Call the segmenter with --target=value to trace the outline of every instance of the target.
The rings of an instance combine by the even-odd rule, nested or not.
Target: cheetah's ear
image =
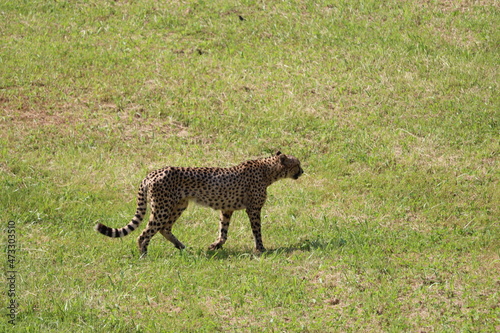
[[[275,155],[278,156],[282,154],[280,151],[277,151]]]
[[[278,157],[279,155],[279,159],[281,163],[281,164],[285,164],[287,159],[287,156],[285,154],[281,154],[279,151],[277,154]]]

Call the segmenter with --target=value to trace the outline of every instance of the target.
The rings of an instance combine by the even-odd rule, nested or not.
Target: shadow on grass
[[[347,242],[342,238],[327,240],[325,240],[320,237],[316,237],[315,239],[306,239],[298,241],[297,243],[286,246],[274,248],[268,248],[266,252],[262,253],[257,253],[251,249],[243,249],[239,250],[237,249],[225,248],[217,250],[201,250],[197,251],[197,255],[212,259],[217,259],[221,260],[233,257],[243,258],[244,257],[252,258],[259,257],[264,257],[271,255],[289,254],[300,251],[300,252],[325,251],[337,249],[343,247]]]
[[[298,251],[310,252],[312,251],[321,250],[325,251],[343,247],[347,242],[342,238],[326,240],[320,237],[317,237],[313,239],[305,239],[298,242],[289,246],[281,247],[275,248],[277,249],[268,250],[268,252],[275,253],[286,253],[284,254],[292,253]]]

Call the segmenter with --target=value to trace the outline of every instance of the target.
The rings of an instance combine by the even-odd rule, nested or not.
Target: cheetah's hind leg
[[[214,250],[222,248],[223,244],[226,242],[227,238],[230,221],[233,211],[221,211],[220,218],[220,225],[219,236],[217,240],[212,244],[209,246],[209,250]]]
[[[181,250],[185,249],[185,245],[181,242],[172,234],[171,230],[173,225],[187,207],[189,203],[188,199],[184,199],[179,202],[175,207],[167,222],[159,232],[169,241],[174,244],[175,247]]]
[[[150,217],[150,219],[147,226],[142,232],[138,238],[137,241],[141,259],[147,255],[147,248],[151,239],[160,229],[160,227],[155,225],[156,224],[153,212]]]
[[[146,227],[140,235],[137,240],[138,245],[141,258],[145,257],[147,254],[147,248],[152,237],[159,231],[161,231],[166,221],[163,220],[163,216],[168,216],[169,211],[159,211],[153,208],[153,205],[152,210],[149,221]]]

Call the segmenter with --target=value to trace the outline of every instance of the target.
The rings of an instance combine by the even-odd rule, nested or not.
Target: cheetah
[[[265,252],[262,240],[261,231],[261,210],[266,200],[268,186],[280,179],[287,178],[298,179],[303,173],[300,162],[296,157],[283,154],[278,151],[275,155],[265,158],[247,161],[235,166],[227,168],[209,167],[166,167],[149,173],[141,183],[138,192],[136,213],[129,224],[121,228],[111,228],[99,223],[94,227],[98,232],[109,237],[117,238],[126,236],[137,228],[142,221],[146,213],[147,203],[149,198],[151,212],[148,224],[138,238],[137,242],[141,257],[146,255],[149,242],[154,235],[159,232],[178,249],[184,249],[185,245],[178,240],[172,233],[172,226],[186,208],[190,201],[221,211],[219,233],[218,237],[214,243],[210,245],[209,250],[220,249],[226,241],[231,217],[234,211],[245,209],[250,221],[255,241],[255,248],[257,252]]]

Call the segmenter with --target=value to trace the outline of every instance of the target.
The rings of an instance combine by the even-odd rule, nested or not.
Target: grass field
[[[0,163],[3,288],[0,292],[0,332],[489,332],[500,331],[500,258],[499,121],[500,7],[497,0],[329,1],[125,1],[3,0],[0,5]],[[140,260],[135,241],[140,232],[120,240],[103,237],[92,230],[97,221],[118,228],[129,222],[135,211],[137,187],[147,172],[165,166],[229,166],[250,159],[268,156],[277,150],[299,157],[306,173],[298,181],[284,180],[270,187],[263,215],[263,239],[269,251],[259,256],[254,253],[251,229],[244,211],[235,213],[224,250],[207,251],[217,234],[218,212],[191,205],[174,227],[174,233],[189,248],[180,252],[158,234],[150,244],[148,257]]]

